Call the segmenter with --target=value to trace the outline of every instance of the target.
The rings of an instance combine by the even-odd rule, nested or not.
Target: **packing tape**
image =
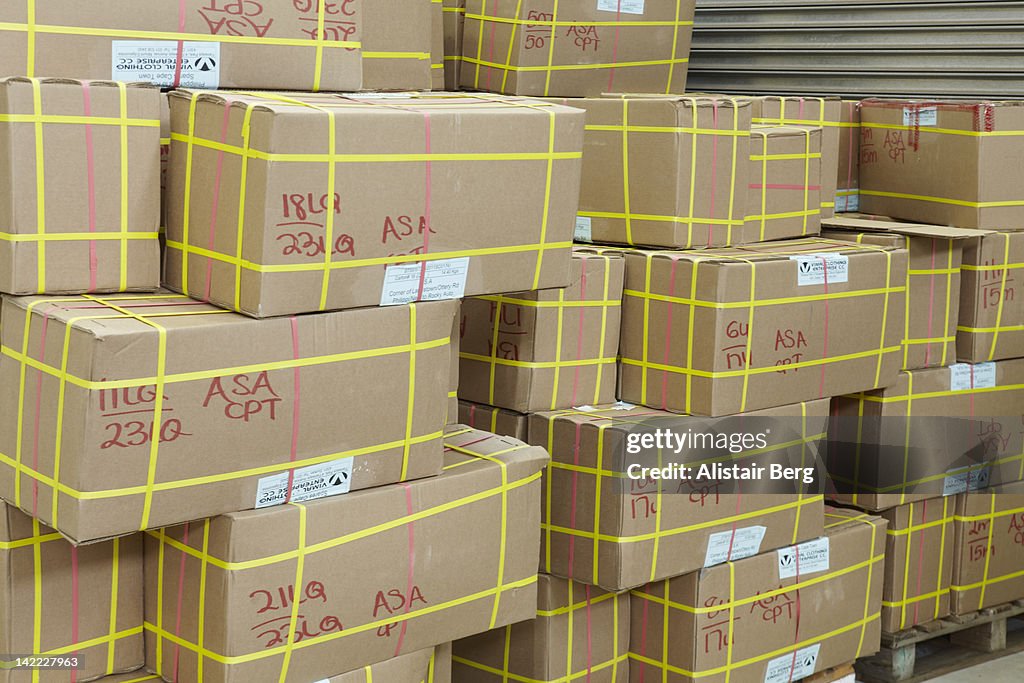
[[[954,584],[949,587],[951,591],[957,593],[965,593],[977,590],[979,594],[977,610],[981,610],[985,605],[986,590],[989,586],[1024,577],[1024,569],[1013,571],[994,577],[990,575],[990,560],[995,551],[993,540],[995,521],[1002,518],[1024,515],[1024,506],[996,512],[997,493],[988,493],[990,500],[989,512],[984,514],[970,515],[954,514],[953,519],[956,524],[967,524],[979,522],[985,522],[987,527],[987,535],[985,549],[985,559],[982,580],[966,584]]]
[[[481,460],[499,465],[501,481],[497,486],[403,515],[375,525],[315,543],[309,543],[305,535],[305,507],[292,502],[287,504],[299,508],[299,536],[295,550],[278,553],[253,560],[237,561],[224,560],[211,554],[208,548],[208,534],[204,534],[203,548],[199,549],[170,537],[165,529],[144,531],[159,542],[157,584],[157,623],[146,621],[144,629],[156,639],[158,673],[163,673],[162,653],[164,640],[197,655],[200,670],[205,659],[223,665],[237,665],[283,655],[282,682],[287,672],[287,664],[294,651],[394,624],[404,624],[415,619],[483,600],[493,600],[491,626],[495,624],[503,592],[536,584],[537,575],[509,581],[505,577],[505,558],[507,551],[507,532],[510,521],[507,512],[507,495],[511,492],[541,479],[541,471],[516,478],[512,477],[500,455],[531,448],[523,443],[489,454],[472,450],[472,444],[445,447],[467,456],[466,460],[446,465],[446,471]],[[179,634],[168,631],[163,624],[163,595],[165,591],[164,561],[167,552],[172,550],[182,554],[182,564],[186,556],[199,560],[203,573],[209,566],[230,572],[271,566],[284,562],[296,561],[296,573],[300,578],[305,559],[312,555],[415,523],[477,502],[499,498],[502,511],[497,586],[475,593],[399,614],[390,614],[383,619],[338,631],[295,640],[297,601],[293,608],[288,639],[284,644],[242,655],[228,656],[210,650],[202,641],[206,599],[202,574],[200,584],[197,642],[192,642]],[[450,437],[471,431],[463,430],[446,435]]]
[[[816,255],[829,251],[844,251],[835,241],[806,239],[807,250],[775,250],[768,252],[759,252],[749,247],[741,249],[752,254],[750,258],[712,255],[704,256],[697,252],[647,251],[646,256],[645,285],[643,291],[626,288],[623,296],[642,299],[644,303],[643,326],[643,350],[641,359],[620,357],[621,364],[642,368],[641,389],[644,404],[648,404],[648,375],[651,370],[680,375],[686,378],[686,404],[684,412],[691,413],[691,377],[714,379],[743,377],[740,412],[745,411],[750,376],[778,372],[777,366],[748,367],[737,370],[707,371],[693,368],[693,350],[695,346],[695,312],[698,307],[718,310],[749,309],[748,330],[745,354],[750,359],[755,309],[759,307],[799,303],[822,302],[826,308],[826,322],[828,302],[832,300],[878,296],[883,296],[883,311],[880,342],[877,349],[838,355],[826,355],[822,358],[796,362],[786,366],[787,370],[796,370],[807,367],[819,367],[824,375],[825,367],[831,363],[876,357],[876,384],[880,381],[882,362],[886,354],[899,352],[901,346],[885,346],[885,337],[888,326],[889,295],[906,292],[906,284],[898,286],[892,284],[892,250],[865,244],[859,247],[886,255],[886,285],[880,288],[850,291],[830,292],[826,283],[824,292],[816,294],[756,300],[756,271],[754,255],[764,253],[775,256]],[[685,367],[649,361],[650,301],[687,306],[689,310],[687,361]],[[747,263],[750,271],[750,297],[748,301],[722,302],[697,298],[697,274],[700,263],[728,261]],[[654,256],[665,256],[674,260],[685,260],[693,265],[689,297],[653,294],[651,288]],[[821,244],[825,248],[814,250],[814,246]],[[827,321],[825,335],[827,341]]]
[[[156,319],[192,315],[214,315],[228,313],[218,310],[135,313],[131,301],[165,300],[170,305],[203,305],[180,295],[151,295],[98,297],[87,295],[81,297],[37,299],[26,307],[22,349],[18,351],[6,345],[0,346],[0,353],[19,363],[18,423],[15,458],[0,452],[0,463],[15,470],[15,505],[23,507],[21,485],[22,474],[33,480],[33,508],[40,483],[51,489],[52,508],[49,524],[57,526],[59,493],[77,500],[92,500],[144,495],[141,529],[147,529],[154,495],[158,492],[281,472],[292,472],[297,468],[331,461],[344,457],[365,457],[393,448],[403,448],[402,478],[407,478],[411,446],[440,439],[444,431],[412,436],[412,409],[408,410],[405,439],[340,452],[293,460],[284,463],[166,482],[155,481],[160,439],[150,440],[147,481],[144,485],[82,492],[60,481],[60,462],[62,445],[65,395],[68,385],[92,391],[154,386],[153,424],[162,424],[163,389],[166,385],[246,373],[287,369],[298,370],[349,361],[409,354],[410,403],[414,395],[416,352],[446,346],[450,338],[418,341],[416,304],[409,305],[410,342],[406,344],[372,349],[185,373],[167,373],[166,368],[166,330]],[[120,380],[92,380],[75,376],[67,370],[71,330],[82,320],[133,319],[158,331],[158,347],[155,376]],[[27,372],[30,368],[38,373],[39,382],[44,374],[59,379],[54,471],[51,477],[24,460]],[[32,358],[28,348],[32,320],[40,306],[84,301],[95,304],[86,308],[103,311],[72,316],[65,324],[60,368]],[[44,324],[49,315],[43,312]]]
[[[732,232],[734,227],[743,227],[745,219],[735,217],[736,199],[736,173],[738,138],[749,138],[750,132],[739,128],[739,99],[726,97],[720,99],[732,103],[732,128],[717,128],[720,107],[717,99],[712,101],[713,117],[716,126],[712,128],[701,127],[699,123],[700,103],[704,98],[679,96],[677,100],[687,104],[690,108],[693,125],[673,127],[641,126],[629,124],[629,97],[623,94],[622,125],[587,125],[585,131],[621,134],[624,212],[578,211],[581,217],[621,220],[625,222],[625,242],[631,245],[636,244],[633,235],[633,221],[644,221],[689,225],[686,249],[697,245],[694,230],[698,225],[708,225],[708,244],[712,243],[712,226],[727,226],[727,242],[732,243]],[[631,200],[629,150],[629,134],[679,134],[690,135],[690,158],[688,204],[686,216],[637,213],[632,211]],[[711,185],[709,197],[709,217],[696,216],[698,140],[700,136],[711,136],[714,156],[711,172]],[[715,207],[717,174],[715,170],[718,157],[718,140],[721,136],[731,140],[731,177],[729,189],[729,210],[726,218],[714,217]]]
[[[43,24],[36,23],[37,0],[26,0],[27,4],[27,22],[0,22],[0,31],[27,33],[27,60],[25,73],[30,77],[35,76],[36,46],[37,35],[64,35],[90,37],[108,37],[114,39],[159,40],[175,41],[180,44],[186,41],[223,43],[259,46],[263,45],[289,47],[314,47],[316,54],[313,90],[320,90],[324,49],[362,49],[360,41],[326,39],[324,29],[327,0],[317,0],[317,30],[315,38],[309,39],[243,36],[239,35],[215,35],[185,32],[182,23],[178,31],[165,31],[114,29],[99,27],[83,27]],[[180,8],[184,12],[184,0],[179,0]]]
[[[544,96],[550,96],[552,74],[556,72],[610,69],[608,92],[614,92],[614,69],[650,66],[668,66],[668,77],[665,93],[671,94],[676,65],[688,63],[689,57],[678,57],[678,36],[680,28],[693,26],[693,20],[681,20],[683,0],[676,0],[675,20],[622,20],[618,15],[615,21],[570,21],[558,19],[559,1],[554,0],[551,19],[520,19],[522,0],[518,0],[513,17],[487,14],[487,2],[482,4],[480,13],[464,12],[465,20],[479,23],[476,58],[462,55],[461,61],[475,65],[474,89],[491,90],[491,74],[494,69],[502,72],[502,92],[507,89],[508,73],[546,73]],[[608,63],[568,64],[554,64],[554,49],[557,30],[562,28],[571,29],[580,27],[612,27],[616,29],[612,60]],[[618,61],[617,54],[620,28],[656,28],[660,27],[674,28],[671,55],[668,59],[634,61]],[[547,65],[511,65],[518,28],[549,28],[550,32],[543,38],[548,44]],[[495,28],[498,24],[512,26],[505,63],[494,62],[492,57],[484,59],[484,33],[490,34],[490,54],[493,55],[495,47]],[[481,85],[481,67],[488,69],[487,82]],[[493,24],[491,32],[486,30],[486,24]]]

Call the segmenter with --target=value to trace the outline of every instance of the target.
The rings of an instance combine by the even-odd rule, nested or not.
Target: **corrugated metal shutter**
[[[688,89],[754,93],[834,94],[849,96],[894,95],[981,97],[1024,97],[1024,2],[1003,0],[951,1],[947,0],[872,2],[864,0],[698,0]]]

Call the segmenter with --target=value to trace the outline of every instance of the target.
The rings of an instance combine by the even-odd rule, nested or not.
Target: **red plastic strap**
[[[829,353],[829,304],[828,261],[825,257],[821,257],[823,267],[824,289],[825,298],[823,302],[824,304],[823,360],[827,360]],[[826,368],[828,363],[821,363],[819,390],[819,397],[824,399],[825,393],[825,384]]]
[[[180,640],[180,632],[182,612],[185,571],[187,553],[181,550],[180,557],[178,591],[176,606],[175,630],[174,632],[176,640]],[[175,683],[179,681],[180,645],[177,641],[174,647],[174,661],[173,680]],[[188,547],[188,540],[190,523],[186,522],[184,526],[182,544]]]
[[[177,49],[173,87],[176,88],[180,87],[183,63],[184,40],[177,40]],[[178,32],[182,35],[185,31],[186,21],[186,0],[179,0]]]

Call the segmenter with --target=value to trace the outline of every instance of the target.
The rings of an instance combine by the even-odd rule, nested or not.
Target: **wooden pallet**
[[[917,683],[1018,652],[1024,652],[1024,599],[961,616],[952,616],[894,634],[883,634],[881,651],[875,656],[857,661],[856,668],[859,679],[867,683]]]
[[[846,664],[828,669],[801,680],[799,683],[845,683],[854,680],[854,663],[851,662]]]

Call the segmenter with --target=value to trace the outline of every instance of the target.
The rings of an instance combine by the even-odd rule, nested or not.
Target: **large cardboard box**
[[[835,500],[867,509],[878,510],[938,496],[960,493],[1024,479],[1024,439],[1020,427],[1020,417],[1024,412],[1024,359],[974,365],[963,364],[900,373],[893,385],[881,390],[834,398],[826,464],[837,491],[830,494]]]
[[[460,83],[463,88],[530,96],[582,97],[613,93],[686,93],[686,80],[696,0],[672,0],[656,2],[625,2],[610,0],[541,0],[522,10],[514,4],[467,0],[463,44],[463,64]]]
[[[451,668],[451,643],[435,647],[400,655],[376,664],[368,665],[360,669],[323,680],[318,683],[452,683]]]
[[[138,535],[83,547],[75,547],[53,530],[0,500],[0,646],[5,658],[11,655],[79,658],[80,667],[72,674],[67,670],[0,669],[0,680],[4,683],[54,683],[67,681],[70,675],[80,681],[89,681],[108,674],[135,670],[143,664],[142,538]]]
[[[207,521],[148,533],[146,543],[147,667],[165,675],[178,670],[178,680],[195,680],[200,672],[207,683],[235,683],[286,678],[309,681],[534,617],[537,601],[536,549],[539,543],[540,473],[548,459],[546,452],[514,440],[463,428],[448,433],[445,474],[413,483],[387,486],[305,504],[225,515]]]
[[[957,359],[968,362],[978,362],[1020,357],[1024,338],[1024,296],[1018,297],[1016,291],[1024,274],[1024,234],[1013,232],[984,232],[965,244],[962,271],[960,319],[957,335]]]
[[[383,100],[350,95],[223,94],[179,91],[172,94],[172,163],[169,181],[169,216],[165,283],[169,287],[257,317],[567,286],[574,215],[577,211],[584,113],[549,103],[471,94],[410,94]]]
[[[749,159],[751,106],[748,99],[717,96],[630,96],[557,100],[587,110],[580,206],[576,229],[576,241],[684,248],[730,245],[747,241],[744,226]]]
[[[859,179],[861,134],[859,101],[843,100],[841,105],[839,160],[835,212],[859,212]]]
[[[883,633],[891,634],[950,615],[950,593],[953,559],[955,497],[948,496],[900,506],[880,513],[888,522],[884,567],[885,573],[882,601],[881,628]]]
[[[619,405],[530,415],[529,442],[546,447],[553,460],[545,477],[541,571],[613,590],[621,590],[820,536],[822,529],[822,496],[803,484],[767,488],[764,482],[735,482],[716,471],[700,474],[697,463],[720,461],[729,467],[774,462],[814,468],[815,454],[825,435],[828,404],[827,400],[743,415],[737,422],[696,420],[658,411]],[[751,442],[736,452],[709,451],[697,460],[680,455],[677,464],[689,463],[693,476],[655,478],[631,467],[635,464],[670,466],[669,450],[663,460],[649,461],[650,452],[635,454],[626,451],[632,436],[650,428],[707,434],[757,431],[754,425],[773,432],[760,449]]]
[[[905,303],[905,329],[903,343],[903,370],[951,365],[956,358],[956,340],[960,309],[961,273],[965,240],[977,237],[977,231],[941,226],[931,226],[839,216],[824,222],[822,237],[890,247],[902,247],[909,251]]]
[[[432,57],[434,38],[435,5],[431,0],[362,0],[363,23],[361,28],[363,65],[362,87],[367,90],[429,90],[433,88]]]
[[[525,681],[543,683],[580,680],[607,683],[629,683],[629,669],[630,601],[628,592],[611,593],[589,585],[541,574],[538,581],[538,602],[535,618],[457,641],[453,645],[453,671],[459,683],[504,683],[508,681]]]
[[[884,100],[870,99],[861,102],[861,125],[863,130],[860,177],[860,210],[912,221],[969,228],[1002,229],[1024,229],[1024,191],[1016,180],[1017,161],[1024,153],[1024,103],[1012,101],[956,101]]]
[[[751,131],[749,180],[747,196],[745,232],[749,241],[756,242],[817,235],[820,231],[822,184],[822,129],[805,126],[772,126],[754,124]]]
[[[569,287],[465,299],[462,303],[459,398],[504,408],[522,413],[611,403],[615,401],[624,265],[622,254],[611,251],[598,252],[576,249],[573,254]]]
[[[461,78],[463,39],[463,32],[465,20],[466,6],[465,0],[443,0],[444,63],[444,89],[450,91],[458,90]]]
[[[820,187],[820,218],[829,218],[833,216],[836,206],[835,197],[839,178],[834,172],[839,168],[841,138],[844,131],[842,124],[843,104],[839,98],[830,97],[776,96],[753,97],[753,123],[771,126],[808,126],[821,128]]]
[[[106,81],[83,82],[55,79],[0,78],[0,157],[4,170],[0,175],[0,210],[4,224],[0,237],[0,292],[16,294],[137,291],[154,291],[159,285],[160,90],[143,84],[124,85]]]
[[[814,540],[650,585],[632,592],[630,659],[631,681],[738,683],[781,683],[803,679],[813,674],[878,652],[880,644],[879,614],[881,605],[886,520],[853,511],[826,508],[825,535]]]
[[[501,435],[509,436],[524,441],[528,440],[528,415],[496,407],[459,400],[458,421],[471,427]]]
[[[988,491],[961,494],[956,501],[954,528],[954,554],[951,590],[951,610],[953,614],[962,615],[1024,598],[1024,483],[1020,482],[992,488]]]
[[[4,298],[0,378],[0,494],[79,543],[212,515],[287,502],[312,498],[440,473],[450,358],[449,343],[456,303],[440,302],[257,322],[178,295],[158,294],[132,297]]]
[[[0,12],[0,55],[8,73],[93,80],[146,81],[165,87],[294,89],[299,90],[358,90],[362,80],[362,63],[360,46],[363,0],[319,3],[315,0],[263,0],[259,2],[209,2],[205,0],[111,0],[86,6],[74,0],[48,0],[44,3],[6,4]]]
[[[737,248],[682,252],[635,250],[627,253],[621,341],[620,400],[682,413],[719,416],[885,386],[894,382],[901,363],[907,252],[900,248],[867,246],[817,238],[811,238]]]

